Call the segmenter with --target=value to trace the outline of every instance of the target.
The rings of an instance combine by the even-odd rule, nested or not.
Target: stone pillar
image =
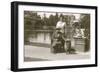
[[[79,37],[74,37],[74,44],[75,42],[74,47],[76,51],[77,52],[85,52],[85,38]]]

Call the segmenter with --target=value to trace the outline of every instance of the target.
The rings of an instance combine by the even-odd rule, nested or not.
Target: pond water
[[[30,37],[29,40],[29,42],[42,43],[50,44],[51,43],[51,39],[52,33],[48,32],[33,32]]]

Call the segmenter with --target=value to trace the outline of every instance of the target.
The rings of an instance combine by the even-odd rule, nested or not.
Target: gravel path
[[[35,46],[25,45],[25,48],[24,53],[25,51],[24,56],[24,60],[27,61],[44,61],[51,60],[49,61],[58,60],[71,60],[84,59],[89,59],[90,58],[89,53],[79,53],[79,52],[76,54],[72,54],[60,53],[54,54],[50,52],[50,48],[41,47]]]

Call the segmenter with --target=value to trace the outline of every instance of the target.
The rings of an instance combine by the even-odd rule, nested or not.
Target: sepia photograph
[[[42,12],[36,11],[24,11],[24,60],[25,62],[38,61],[46,61],[63,60],[70,60],[85,59],[89,59],[90,57],[90,23],[90,14],[79,13],[63,12],[46,12],[40,11]]]
[[[11,15],[12,20],[11,27],[12,35],[11,33],[12,38],[11,39],[12,43],[11,47],[11,70],[14,71],[23,71],[38,70],[57,69],[69,68],[86,67],[92,67],[97,66],[97,7],[95,6],[88,6],[72,5],[56,4],[42,3],[22,2],[12,2]]]

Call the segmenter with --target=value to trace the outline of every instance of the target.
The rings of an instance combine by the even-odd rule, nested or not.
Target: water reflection
[[[51,37],[52,33],[50,32],[33,32],[29,38],[29,42],[44,43],[50,44],[51,42]]]

